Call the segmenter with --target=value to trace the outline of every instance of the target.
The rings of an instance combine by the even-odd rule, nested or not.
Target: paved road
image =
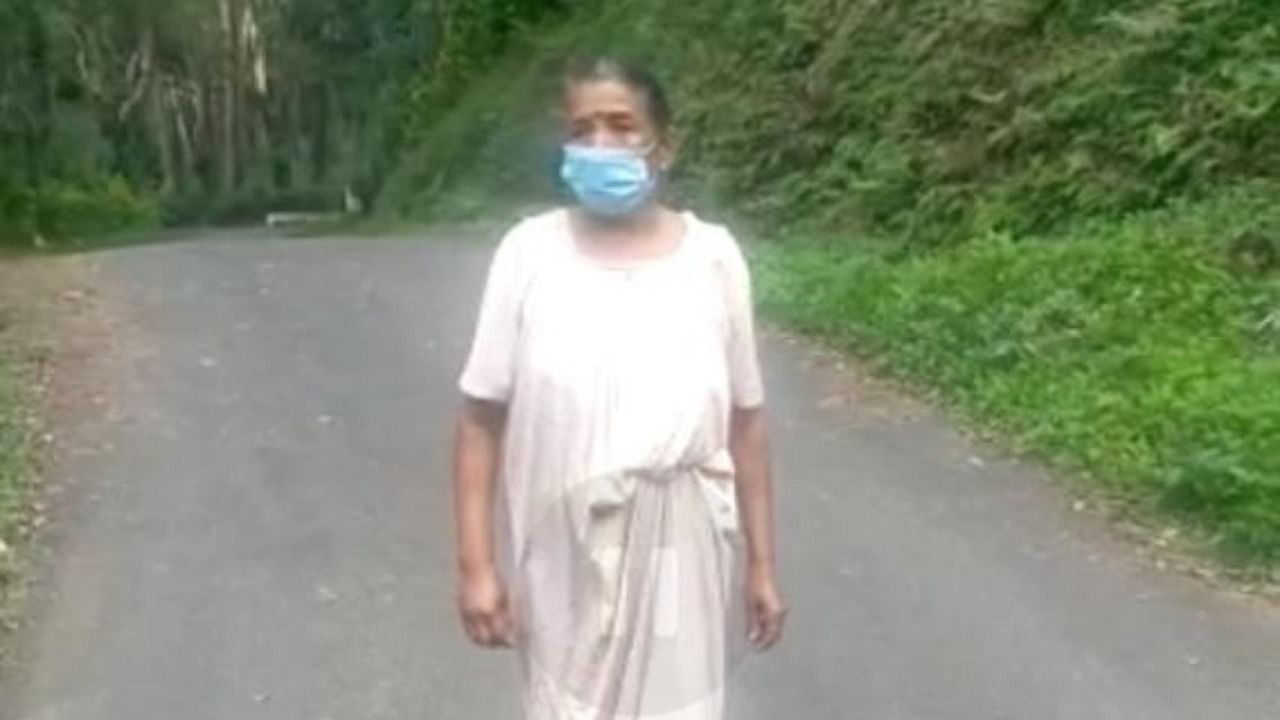
[[[71,428],[80,449],[63,463],[73,498],[34,601],[34,625],[22,641],[26,668],[5,686],[0,715],[4,720],[514,720],[518,715],[511,655],[469,648],[454,623],[447,455],[455,376],[467,341],[487,252],[460,242],[357,239],[290,240],[223,232],[190,242],[117,250],[94,255],[98,280],[121,312],[115,410]],[[1205,590],[1189,580],[1147,570],[1033,470],[1000,461],[967,445],[939,420],[863,393],[850,405],[831,401],[839,374],[811,363],[808,351],[775,339],[765,349],[777,459],[783,575],[793,614],[788,637],[774,653],[751,658],[734,680],[731,720],[1273,720],[1280,717],[1280,614]]]

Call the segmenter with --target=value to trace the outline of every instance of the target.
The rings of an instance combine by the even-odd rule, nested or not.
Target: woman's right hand
[[[487,647],[513,647],[515,640],[515,629],[507,592],[502,579],[496,568],[491,567],[479,570],[464,572],[460,580],[459,595],[459,607],[464,628],[469,638],[476,644]]]

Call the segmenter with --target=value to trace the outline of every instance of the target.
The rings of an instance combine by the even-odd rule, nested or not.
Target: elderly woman
[[[565,144],[560,172],[576,203],[519,222],[502,239],[492,259],[470,352],[459,382],[464,398],[457,428],[454,463],[461,619],[469,638],[481,645],[515,647],[521,660],[526,720],[618,720],[626,718],[717,720],[723,716],[725,674],[747,644],[765,650],[779,639],[785,613],[775,576],[771,479],[748,269],[736,240],[724,227],[663,205],[660,190],[674,156],[670,109],[664,91],[648,72],[615,60],[598,58],[570,63],[563,86]],[[494,496],[502,493],[510,577],[503,578],[494,541]]]

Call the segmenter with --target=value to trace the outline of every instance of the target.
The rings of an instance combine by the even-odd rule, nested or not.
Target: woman
[[[744,636],[758,650],[777,642],[786,613],[775,580],[771,480],[747,266],[734,237],[722,227],[663,205],[658,197],[674,156],[670,108],[659,84],[642,69],[604,58],[571,63],[564,79],[565,142],[561,175],[577,203],[521,221],[504,236],[492,259],[471,350],[459,382],[465,398],[457,429],[454,464],[462,623],[470,639],[483,646],[514,646],[520,655],[527,720],[720,719],[723,712],[723,682]],[[503,493],[510,587],[504,583],[492,533],[495,489]]]

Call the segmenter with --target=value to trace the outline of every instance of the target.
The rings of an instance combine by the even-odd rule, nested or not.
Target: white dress
[[[612,265],[582,253],[570,234],[567,211],[560,209],[522,220],[504,236],[492,259],[472,345],[458,385],[466,395],[509,405],[500,472],[512,600],[518,632],[526,720],[721,720],[726,672],[745,651],[740,569],[743,550],[728,443],[730,408],[760,406],[764,399],[754,334],[750,278],[740,248],[728,230],[684,212],[685,231],[677,248],[662,257]]]

